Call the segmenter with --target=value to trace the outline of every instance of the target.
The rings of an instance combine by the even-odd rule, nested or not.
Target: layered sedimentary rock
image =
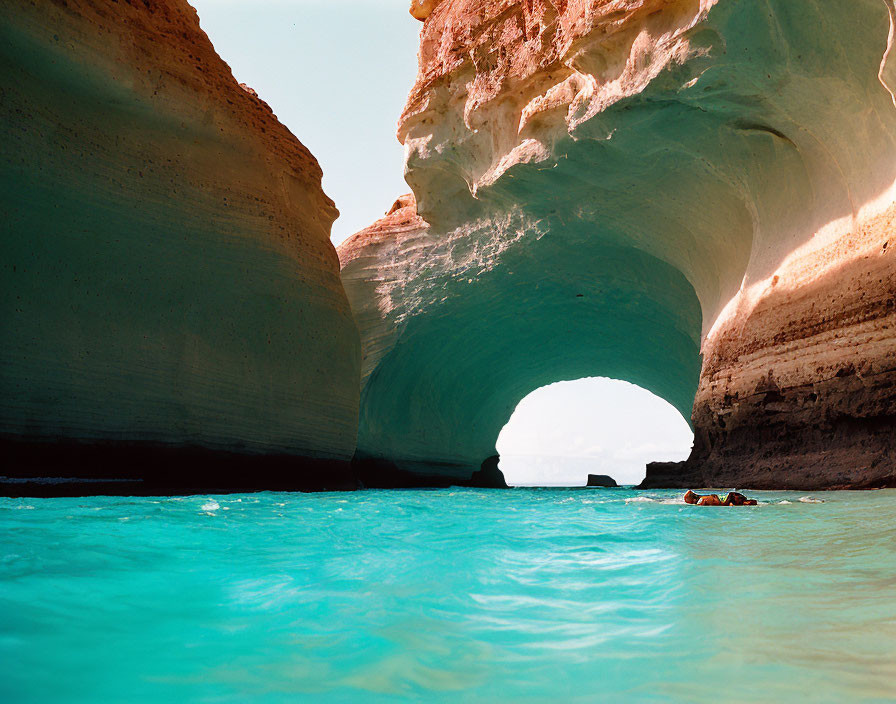
[[[359,343],[328,232],[337,212],[320,187],[321,171],[315,159],[249,87],[238,84],[201,29],[196,12],[185,1],[43,0],[4,4],[0,10],[0,115],[0,203],[3,269],[0,323],[0,422],[5,458],[14,458],[21,473],[132,475],[160,481],[206,486],[250,486],[271,481],[294,487],[345,485],[344,466],[354,452],[358,401]]]
[[[759,293],[754,305],[728,319],[708,343],[694,409],[695,447],[686,463],[656,463],[649,466],[645,486],[748,486],[754,488],[869,488],[896,485],[896,263],[891,249],[896,243],[896,206],[876,216],[861,219],[848,234],[810,252],[794,252]]]
[[[637,383],[672,402],[694,424],[694,454],[684,466],[651,468],[648,485],[869,486],[894,482],[896,273],[892,208],[896,193],[896,70],[890,57],[896,13],[892,0],[838,3],[815,0],[571,0],[567,2],[456,0],[433,5],[422,26],[419,75],[400,122],[399,137],[406,147],[406,178],[416,197],[399,200],[393,212],[340,247],[343,277],[362,335],[362,398],[357,458],[376,472],[404,472],[408,478],[437,475],[464,480],[493,454],[498,432],[522,396],[545,383],[585,376],[608,376]]]

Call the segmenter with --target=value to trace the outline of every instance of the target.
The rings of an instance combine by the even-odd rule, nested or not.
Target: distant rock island
[[[185,0],[131,3],[109,0],[36,0],[0,8],[0,51],[5,67],[1,106],[2,326],[0,336],[0,441],[7,475],[70,472],[196,488],[503,485],[494,443],[520,399],[554,381],[599,376],[628,380],[664,398],[691,420],[696,442],[687,462],[650,465],[643,487],[858,488],[896,485],[896,73],[892,0],[817,3],[811,0],[620,0],[613,3],[415,0],[410,11],[422,21],[419,72],[398,125],[410,188],[382,218],[335,249],[327,237],[338,210],[322,190],[320,165],[253,90],[236,82]]]
[[[618,485],[614,479],[607,475],[601,475],[589,474],[587,480],[587,487],[604,487],[609,488],[618,487]]]

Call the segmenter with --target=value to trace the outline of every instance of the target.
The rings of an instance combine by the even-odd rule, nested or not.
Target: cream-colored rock
[[[687,472],[700,463],[711,478],[725,465],[750,467],[772,434],[787,436],[769,453],[760,482],[766,485],[869,484],[896,481],[893,458],[884,439],[894,428],[896,399],[888,388],[896,339],[891,295],[896,274],[888,214],[896,192],[896,106],[893,99],[893,0],[861,0],[846,4],[801,0],[715,0],[515,1],[456,0],[428,19],[421,32],[420,70],[398,128],[406,150],[406,177],[416,196],[418,217],[398,211],[340,247],[343,276],[362,334],[364,360],[358,455],[420,473],[428,463],[461,478],[494,452],[494,440],[520,398],[538,386],[561,379],[600,375],[626,379],[664,396],[688,417],[700,382],[693,413],[698,444]],[[876,381],[818,386],[815,424],[801,401],[781,408],[773,425],[761,404],[743,416],[737,436],[714,424],[756,378],[781,369],[784,385],[819,384],[851,359],[876,370]],[[832,471],[812,473],[824,444],[840,443]],[[851,289],[843,272],[866,282]],[[852,315],[865,316],[859,328],[851,327]]]

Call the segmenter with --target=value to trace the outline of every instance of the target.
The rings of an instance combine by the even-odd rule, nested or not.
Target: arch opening
[[[624,381],[602,377],[587,377],[572,381],[563,381],[540,387],[523,398],[500,433],[496,445],[501,458],[499,466],[510,486],[584,486],[589,474],[609,475],[620,485],[638,484],[644,478],[646,463],[656,461],[681,461],[687,458],[693,442],[693,433],[687,421],[673,405],[640,386]]]

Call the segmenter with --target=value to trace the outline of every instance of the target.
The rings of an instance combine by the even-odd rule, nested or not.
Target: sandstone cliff
[[[879,215],[860,220],[855,230],[812,252],[796,253],[779,268],[752,305],[732,315],[706,344],[703,369],[694,407],[695,447],[687,463],[650,464],[644,486],[747,486],[755,488],[867,488],[896,485],[896,265],[891,249],[896,243],[896,206]]]
[[[684,467],[652,467],[648,485],[871,486],[895,483],[896,264],[892,211],[896,195],[896,69],[889,57],[894,39],[892,0],[834,3],[815,0],[530,0],[453,0],[428,7],[421,33],[419,74],[399,124],[399,139],[406,145],[406,178],[417,197],[340,247],[343,277],[362,335],[362,389],[358,457],[379,467],[464,478],[494,453],[494,440],[518,401],[531,390],[551,381],[597,375],[627,379],[659,394],[693,420],[695,451]]]
[[[241,87],[215,52],[187,1],[41,0],[28,3],[4,3],[0,11],[0,63],[2,67],[0,164],[3,274],[0,361],[0,426],[5,456],[21,462],[20,472],[128,474],[204,486],[265,484],[265,470],[282,486],[345,486],[345,476],[336,474],[354,452],[358,402],[359,337],[340,280],[329,231],[337,212],[320,187],[321,171],[315,159],[246,85]],[[239,457],[277,459],[243,463]]]

